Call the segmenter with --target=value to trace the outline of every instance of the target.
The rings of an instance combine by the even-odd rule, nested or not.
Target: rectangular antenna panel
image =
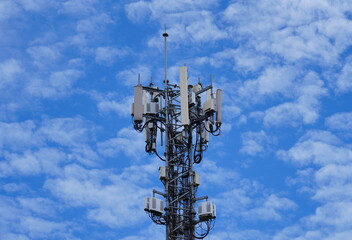
[[[209,132],[206,130],[207,129],[210,130],[209,129],[209,121],[206,121],[205,124],[205,126],[206,129],[204,129],[202,130],[201,134],[202,140],[203,138],[205,142],[209,142]]]
[[[199,186],[200,184],[200,175],[196,173],[194,173],[193,184],[195,186]]]
[[[133,111],[134,121],[139,122],[141,122],[143,119],[143,87],[141,86],[135,86],[134,89],[134,96]]]
[[[196,96],[194,92],[189,92],[189,104],[190,106],[194,106],[196,103]]]
[[[161,180],[166,179],[167,175],[166,177],[166,167],[162,166],[164,167],[159,167],[159,177]]]
[[[162,214],[164,210],[164,204],[163,200],[158,199],[153,197],[145,197],[144,204],[144,210],[155,214],[158,215],[162,215]]]
[[[189,125],[190,121],[189,118],[188,93],[188,86],[187,67],[185,66],[181,67],[180,68],[180,85],[181,105],[181,115],[182,125]]]
[[[221,89],[217,89],[216,94],[216,122],[218,123],[222,123],[222,91]]]

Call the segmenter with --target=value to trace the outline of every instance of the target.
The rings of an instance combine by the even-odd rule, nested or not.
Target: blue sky
[[[100,239],[129,240],[164,239],[164,228],[153,224],[143,210],[143,197],[151,194],[152,188],[163,189],[157,171],[162,162],[144,152],[144,135],[133,131],[130,113],[133,90],[139,72],[143,84],[147,84],[152,76],[155,84],[161,84],[163,76],[163,40],[161,36],[165,23],[169,34],[169,69],[170,81],[177,83],[179,67],[185,64],[189,67],[190,82],[196,82],[199,76],[204,84],[209,83],[209,74],[213,75],[215,87],[223,89],[224,122],[221,136],[212,138],[204,159],[197,169],[201,176],[200,196],[207,194],[217,205],[217,223],[207,239],[266,240],[352,240],[352,56],[352,6],[350,0],[271,0],[255,1],[183,0],[177,1],[155,0],[150,1],[74,0],[0,0],[0,240],[57,239],[77,240]]]

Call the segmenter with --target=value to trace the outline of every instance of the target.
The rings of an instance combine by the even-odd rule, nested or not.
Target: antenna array
[[[216,218],[216,205],[208,200],[208,196],[197,198],[196,193],[200,183],[200,176],[193,170],[193,165],[201,163],[204,151],[206,151],[209,141],[209,133],[217,137],[220,133],[220,129],[222,121],[222,92],[219,88],[214,95],[213,91],[212,80],[210,85],[205,87],[199,82],[193,86],[188,84],[188,74],[186,66],[180,67],[180,84],[170,84],[167,75],[167,41],[168,33],[163,33],[165,47],[164,64],[165,69],[164,84],[164,89],[160,89],[151,83],[147,86],[142,86],[139,81],[138,85],[134,87],[134,102],[132,106],[132,113],[135,129],[139,132],[145,132],[145,151],[159,157],[166,165],[159,167],[159,177],[164,186],[164,192],[153,190],[153,196],[145,197],[144,209],[155,223],[166,226],[166,240],[173,240],[185,239],[189,240],[205,238],[213,226]],[[163,154],[157,148],[157,138],[161,139],[161,146],[165,146]],[[196,211],[195,205],[198,201],[198,211]],[[157,193],[162,199],[156,197]]]

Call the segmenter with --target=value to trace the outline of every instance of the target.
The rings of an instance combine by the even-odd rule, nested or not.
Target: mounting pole
[[[169,136],[168,131],[170,123],[169,122],[169,93],[167,70],[168,66],[167,59],[168,61],[167,54],[167,41],[168,33],[166,33],[166,24],[165,27],[165,31],[162,36],[164,37],[164,79],[165,99],[165,158],[166,172],[166,176],[170,175],[169,174],[169,146],[168,142]],[[166,200],[165,208],[167,212],[169,208],[169,200],[168,193],[169,183],[167,180],[165,183],[165,191],[166,195],[165,202]],[[168,236],[170,235],[170,226],[168,223],[166,226],[166,240],[169,240]]]

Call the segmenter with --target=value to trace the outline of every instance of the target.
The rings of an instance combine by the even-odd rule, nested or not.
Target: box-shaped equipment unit
[[[207,201],[199,203],[198,208],[198,214],[199,218],[201,221],[205,221],[207,220],[216,218],[216,208],[215,204],[210,201]]]
[[[144,206],[144,210],[155,214],[158,215],[162,215],[162,214],[164,210],[164,204],[163,200],[155,198],[156,197],[145,197]]]

